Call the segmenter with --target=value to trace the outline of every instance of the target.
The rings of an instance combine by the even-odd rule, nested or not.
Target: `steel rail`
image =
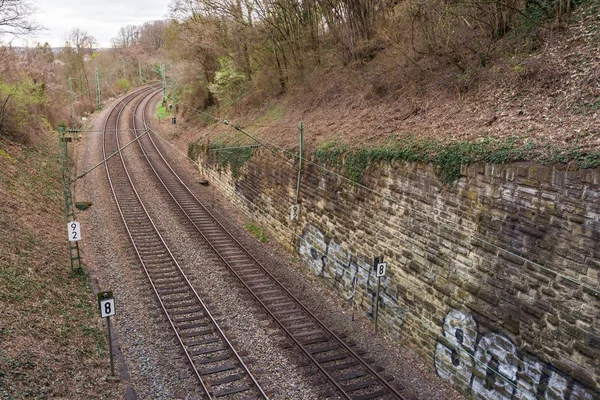
[[[259,267],[301,310],[316,322],[321,329],[325,332],[357,361],[394,397],[401,400],[406,399],[392,386],[359,355],[337,335],[331,330],[313,313],[309,310],[274,276],[240,243],[230,231],[221,224],[218,220],[202,203],[172,168],[158,148],[151,135],[147,135],[144,139],[149,140],[162,161],[162,167],[170,172],[172,177],[193,197],[202,210],[212,219],[214,223],[228,235],[253,263]],[[352,398],[335,379],[304,346],[289,330],[259,297],[213,244],[173,194],[153,164],[157,162],[156,157],[151,160],[147,156],[147,161],[170,196],[199,233],[218,256],[280,327],[302,352],[310,359],[337,390],[347,399]],[[147,155],[141,139],[138,144]]]
[[[187,277],[179,265],[178,263],[177,266],[186,282],[191,289],[195,294],[199,301],[202,305],[207,315],[212,322],[222,340],[226,343],[232,353],[244,371],[251,380],[263,398],[268,399],[267,395],[262,388],[251,372],[248,367],[225,334],[204,303],[198,295],[192,284]],[[154,93],[143,100],[137,105],[133,113],[133,131],[137,139],[139,130],[136,125],[139,123],[140,119],[136,114],[139,106],[144,102],[144,105],[141,120],[144,126],[143,132],[146,132],[147,126],[145,122],[146,108],[150,98],[157,94]],[[148,156],[144,151],[144,155],[147,159]]]
[[[137,245],[133,234],[128,225],[123,209],[120,204],[111,175],[107,161],[105,165],[110,186],[118,209],[130,240],[152,288],[187,359],[204,392],[211,399],[215,398],[207,386],[189,351],[174,322],[162,298],[160,293],[153,280],[142,255]],[[216,327],[222,338],[224,334],[216,321],[189,281],[167,245],[154,222],[150,216],[137,191],[125,163],[123,157],[121,157],[121,163],[130,185],[130,189],[133,191],[138,203],[166,251],[190,290],[194,295],[196,300],[202,307],[205,316],[209,318],[214,327]],[[142,89],[128,96],[113,108],[105,123],[105,130],[116,110],[118,109],[115,122],[115,131],[119,132],[119,123],[121,119],[121,115],[128,105],[136,96],[145,95],[149,92],[153,92],[152,88],[146,90]],[[268,398],[260,386],[256,381],[245,365],[244,366],[246,374],[251,377],[255,388],[258,390],[262,398]],[[118,133],[115,137],[117,148],[120,148]],[[106,139],[103,142],[103,153],[106,154]],[[227,339],[228,349],[233,350],[231,343]],[[234,350],[237,359],[239,360],[239,354]],[[136,111],[139,104],[139,102],[136,106]]]

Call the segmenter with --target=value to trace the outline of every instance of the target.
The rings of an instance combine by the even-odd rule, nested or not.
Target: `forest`
[[[192,109],[207,110],[215,114],[241,115],[246,110],[292,98],[317,99],[335,97],[335,93],[317,93],[322,81],[337,82],[338,93],[351,92],[356,88],[344,82],[355,81],[369,100],[392,102],[410,98],[414,105],[406,110],[408,116],[424,108],[416,104],[438,92],[460,97],[478,90],[481,82],[488,82],[499,64],[521,78],[541,73],[545,66],[520,62],[542,50],[547,41],[565,34],[574,21],[591,20],[591,28],[598,26],[598,0],[527,0],[523,1],[469,0],[306,0],[300,1],[278,0],[171,0],[170,19],[122,27],[113,39],[111,49],[99,49],[92,33],[76,27],[66,34],[64,48],[51,48],[47,43],[27,48],[14,48],[8,43],[0,47],[0,130],[3,135],[21,141],[30,141],[38,130],[56,126],[60,121],[76,127],[105,100],[143,83],[160,79],[163,67],[177,99]],[[26,35],[41,29],[31,18],[27,2],[18,0],[0,3],[0,34]],[[598,88],[592,86],[584,105],[597,109]],[[588,10],[582,14],[573,14],[579,8]]]

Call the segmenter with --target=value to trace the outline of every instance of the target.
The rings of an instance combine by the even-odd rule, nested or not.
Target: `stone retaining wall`
[[[337,291],[345,302],[374,319],[377,282],[372,265],[373,256],[384,256],[388,271],[380,283],[378,327],[402,342],[411,342],[435,367],[438,374],[474,399],[600,399],[600,170],[582,170],[564,165],[478,165],[462,169],[463,177],[453,186],[444,185],[436,176],[432,166],[406,163],[385,164],[369,169],[358,186],[309,163],[305,165],[299,198],[300,210],[298,221],[290,221],[290,207],[296,199],[297,161],[260,148],[244,166],[235,180],[227,169],[221,172],[205,152],[198,159],[205,173],[260,224],[305,262],[306,267]]]

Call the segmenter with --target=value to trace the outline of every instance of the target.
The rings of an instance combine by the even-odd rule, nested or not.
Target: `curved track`
[[[211,248],[284,332],[291,343],[298,348],[323,375],[342,398],[358,400],[379,399],[405,399],[382,375],[380,368],[372,366],[353,345],[347,343],[324,324],[297,299],[256,259],[243,246],[210,212],[176,174],[161,153],[153,138],[155,134],[149,131],[142,112],[134,120],[136,132],[140,137],[138,143],[146,159],[173,201]]]
[[[104,127],[103,153],[105,158],[113,154],[105,163],[110,186],[128,235],[152,289],[186,357],[193,372],[208,398],[241,399],[268,399],[266,395],[209,311],[184,273],[140,199],[130,175],[126,161],[119,150],[127,146],[129,130],[122,131],[123,117],[133,110],[134,120],[136,113],[142,112],[147,100],[157,92],[156,87],[148,87],[131,94],[118,103],[109,114]],[[108,135],[109,130],[117,133],[114,135]]]

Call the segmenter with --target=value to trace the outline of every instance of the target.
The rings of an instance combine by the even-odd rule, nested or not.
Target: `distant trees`
[[[86,57],[91,57],[96,41],[96,39],[86,31],[80,28],[73,28],[65,38],[65,46],[61,55],[61,58],[65,64],[65,77],[71,80],[72,95],[81,96],[87,99],[85,107],[89,111],[93,111],[93,98],[94,94],[91,89],[90,74],[86,66]]]
[[[157,20],[159,21],[155,21],[147,22],[140,26],[132,25],[127,25],[119,29],[117,37],[111,39],[113,48],[118,49],[124,49],[134,47],[140,47],[147,52],[154,52],[163,48],[165,40],[165,31],[168,26],[168,21]]]
[[[146,22],[138,29],[140,30],[139,37],[139,43],[143,50],[150,53],[152,52],[156,52],[163,49],[165,44],[165,40],[166,30],[169,24],[167,21],[159,20],[158,21]]]
[[[125,48],[134,46],[139,44],[140,32],[140,27],[133,25],[127,25],[119,29],[118,36],[112,39],[112,44],[114,48]]]
[[[13,48],[0,47],[0,134],[22,142],[28,142],[33,138],[36,129],[40,129],[43,124],[48,98],[46,92],[46,85],[43,66],[48,62],[47,54],[43,54],[45,49],[39,48],[39,52],[29,52],[25,54],[17,54]],[[29,19],[33,11],[32,6],[25,0],[0,0],[0,37],[7,34],[18,36],[30,34],[40,29],[39,25]],[[24,60],[27,65],[35,65],[39,68],[17,68],[17,64]]]

